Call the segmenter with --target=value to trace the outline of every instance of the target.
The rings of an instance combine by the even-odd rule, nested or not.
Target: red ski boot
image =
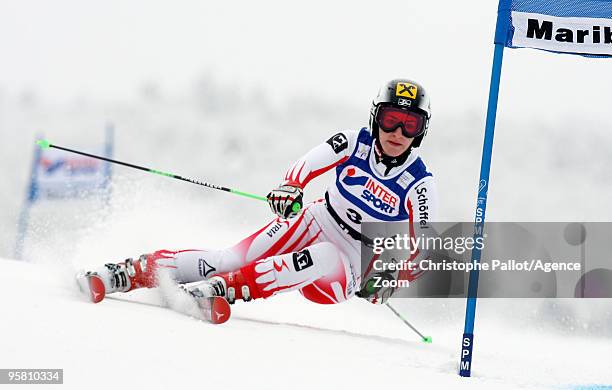
[[[80,289],[93,303],[97,303],[103,300],[106,294],[117,292],[127,292],[139,288],[152,288],[157,286],[157,271],[160,266],[157,261],[164,259],[173,258],[174,253],[169,251],[162,250],[154,253],[140,256],[139,260],[127,259],[121,263],[116,264],[112,263],[105,264],[104,268],[94,272],[79,273],[76,277],[77,283]]]
[[[223,297],[232,305],[237,299],[241,299],[246,302],[263,297],[252,275],[254,265],[248,265],[236,271],[218,274],[187,289],[192,293],[197,291],[203,296],[210,297],[214,296]]]

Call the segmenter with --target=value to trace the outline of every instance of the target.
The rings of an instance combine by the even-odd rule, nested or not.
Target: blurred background
[[[443,221],[473,221],[493,47],[497,2],[481,0],[467,2],[427,1],[330,2],[317,0],[302,4],[277,1],[154,1],[0,0],[0,153],[3,184],[0,188],[0,257],[13,258],[19,213],[25,199],[37,135],[43,135],[58,145],[87,150],[102,143],[107,125],[115,127],[114,158],[263,195],[279,182],[291,162],[338,130],[367,127],[370,104],[380,84],[391,78],[406,77],[422,83],[431,94],[433,114],[430,132],[419,150],[436,176],[440,195],[440,216]],[[610,221],[612,119],[609,112],[612,75],[608,61],[529,50],[505,50],[487,215],[487,221]],[[32,208],[25,259],[81,268],[162,248],[220,247],[231,244],[268,221],[271,216],[267,204],[124,168],[113,167],[112,196],[107,206],[93,206],[87,202],[53,202]],[[330,175],[314,182],[306,191],[307,201],[322,195]],[[453,309],[460,322],[463,303]],[[429,309],[449,313],[448,303],[443,308]]]

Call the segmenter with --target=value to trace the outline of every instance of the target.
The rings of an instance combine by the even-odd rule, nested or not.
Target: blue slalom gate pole
[[[104,204],[108,207],[110,203],[112,192],[111,182],[112,178],[112,164],[107,162],[104,168],[104,177],[105,177],[103,185],[104,197]],[[104,153],[106,158],[112,158],[114,151],[114,139],[115,129],[114,125],[110,122],[106,124],[105,131],[105,144]]]
[[[474,228],[474,239],[481,239],[483,235],[491,161],[495,126],[504,46],[496,42],[495,46],[486,121],[484,141],[482,154],[480,176],[478,188],[476,214]],[[469,279],[464,331],[463,335],[459,375],[465,377],[471,376],[474,329],[479,273],[477,266],[481,258],[481,250],[476,245],[472,251],[472,262],[476,267],[470,272]]]
[[[31,168],[29,185],[28,186],[28,193],[20,211],[17,230],[17,234],[14,251],[14,258],[17,260],[22,260],[23,258],[24,243],[27,235],[29,223],[30,210],[32,205],[36,200],[38,196],[38,192],[37,173],[41,157],[41,153],[40,148],[36,147],[34,151],[34,155]]]

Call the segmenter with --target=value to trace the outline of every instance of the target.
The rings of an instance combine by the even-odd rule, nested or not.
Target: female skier
[[[106,294],[156,287],[158,269],[167,269],[173,279],[180,283],[201,282],[187,289],[204,297],[217,296],[226,298],[228,302],[266,298],[278,293],[298,290],[309,300],[323,304],[339,303],[357,295],[376,303],[383,303],[393,291],[388,289],[360,293],[362,281],[370,270],[362,270],[360,254],[362,237],[361,224],[365,222],[403,221],[415,226],[423,226],[436,219],[437,194],[432,175],[414,149],[419,147],[427,133],[431,116],[429,97],[421,84],[405,79],[395,79],[384,84],[371,104],[369,128],[339,132],[311,150],[288,169],[281,184],[267,195],[269,204],[276,217],[254,233],[229,248],[217,250],[161,250],[116,264],[108,264],[95,271],[77,276],[80,286],[93,302],[100,302]],[[303,191],[311,180],[334,168],[336,178],[329,186],[324,197],[302,207]],[[414,279],[417,274],[403,274],[403,278]]]

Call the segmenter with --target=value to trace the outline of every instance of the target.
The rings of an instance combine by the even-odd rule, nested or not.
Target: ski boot
[[[195,285],[186,288],[192,295],[196,295],[204,297],[223,297],[232,305],[237,299],[241,299],[246,302],[258,298],[262,297],[254,281],[248,277],[247,267],[242,268],[237,271],[224,273],[216,275]]]
[[[220,324],[225,322],[231,317],[231,310],[229,302],[225,299],[222,288],[218,281],[211,281],[207,280],[195,286],[189,287],[181,286],[181,287],[195,302],[201,310],[205,320],[215,324]]]
[[[151,254],[143,255],[136,261],[130,258],[121,263],[116,264],[112,263],[105,264],[103,269],[93,272],[82,272],[76,275],[77,284],[82,293],[86,295],[91,302],[98,303],[103,300],[106,295],[115,292],[127,292],[139,288],[151,288],[157,286],[157,281],[156,274],[159,267],[157,260],[171,258],[171,252],[161,250]]]

